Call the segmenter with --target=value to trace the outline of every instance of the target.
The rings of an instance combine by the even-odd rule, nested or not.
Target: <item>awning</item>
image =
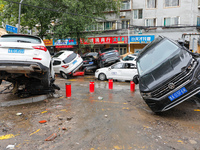
[[[6,30],[2,28],[0,28],[0,36],[6,34],[7,34]]]

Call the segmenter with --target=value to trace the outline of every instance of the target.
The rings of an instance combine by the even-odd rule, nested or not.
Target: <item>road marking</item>
[[[200,109],[194,109],[194,111],[200,111]]]
[[[15,135],[11,134],[7,134],[7,135],[0,136],[0,140],[8,139],[13,138],[19,135],[20,134]]]
[[[38,129],[38,130],[30,134],[30,136],[40,131],[40,129]]]
[[[42,113],[40,114],[47,113],[47,111],[42,111],[44,112],[40,112]]]

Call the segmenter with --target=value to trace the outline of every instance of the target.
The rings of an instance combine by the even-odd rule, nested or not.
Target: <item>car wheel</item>
[[[69,78],[67,74],[63,72],[60,73],[63,78],[68,79]]]
[[[45,88],[49,88],[51,83],[51,79],[50,70],[48,70],[44,75],[42,81],[43,87]]]
[[[106,75],[103,73],[99,74],[99,75],[98,79],[102,81],[106,80]]]
[[[0,86],[2,83],[2,79],[0,79]]]

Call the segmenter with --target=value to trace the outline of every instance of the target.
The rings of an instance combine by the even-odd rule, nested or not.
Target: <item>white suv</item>
[[[55,72],[55,73],[59,74],[64,78],[69,78],[69,76],[72,76],[74,72],[78,70],[83,64],[83,60],[80,56],[80,55],[73,52],[73,51],[64,50],[59,52],[53,56],[53,68]]]
[[[20,86],[25,85],[24,90],[26,91],[28,90],[34,92],[36,87],[40,87],[40,89],[46,89],[48,90],[52,85],[54,81],[54,71],[52,65],[52,60],[49,52],[45,46],[42,40],[38,37],[29,35],[13,34],[5,34],[7,35],[2,35],[0,39],[0,83],[4,80],[14,83],[15,91],[17,91]]]

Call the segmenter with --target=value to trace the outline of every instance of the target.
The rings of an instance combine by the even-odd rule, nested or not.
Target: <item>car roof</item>
[[[62,50],[63,51],[59,51],[57,54],[59,53],[63,53],[59,56],[57,57],[53,57],[55,58],[64,60],[62,59],[64,59],[71,54],[75,52],[72,51]],[[55,54],[55,55],[56,55],[56,54]]]

